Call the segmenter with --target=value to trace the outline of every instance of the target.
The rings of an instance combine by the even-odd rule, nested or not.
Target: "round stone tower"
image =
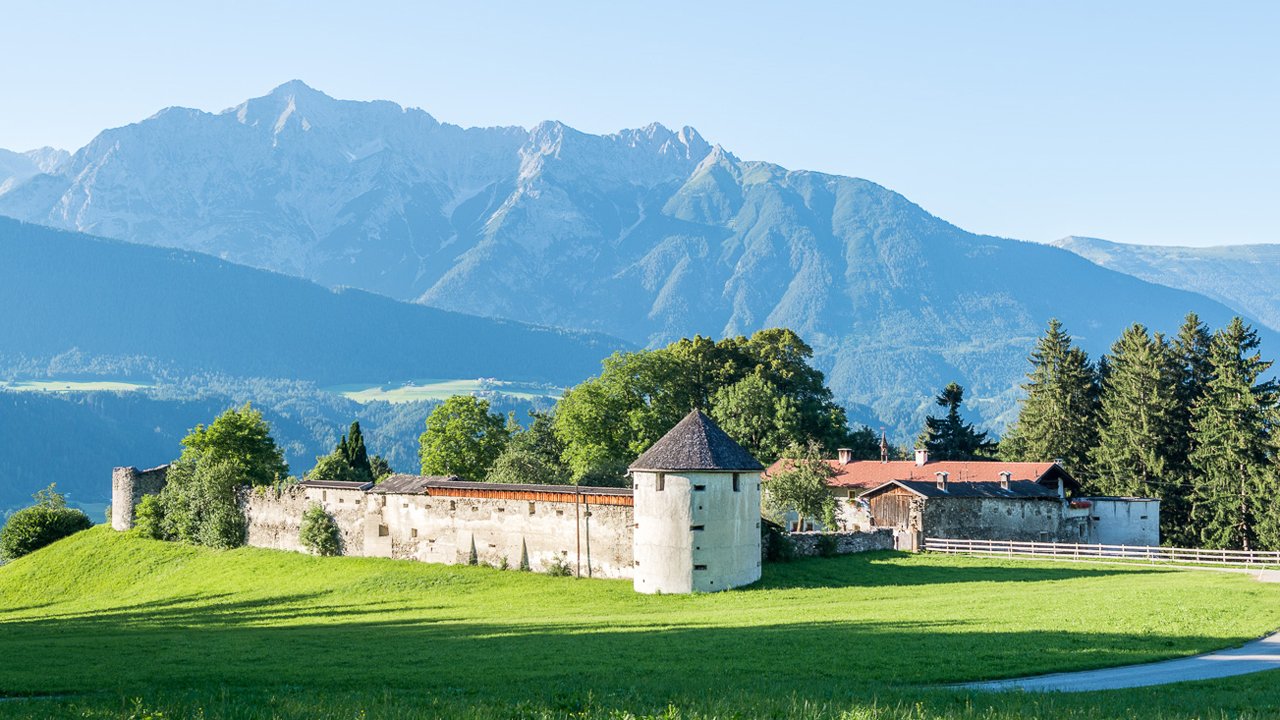
[[[764,467],[702,412],[694,410],[629,466],[634,491],[634,590],[644,593],[680,593],[716,591],[748,584],[761,577],[761,474]]]

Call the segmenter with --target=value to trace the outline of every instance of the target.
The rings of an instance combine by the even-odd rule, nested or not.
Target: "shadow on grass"
[[[762,579],[749,587],[756,589],[774,589],[907,586],[989,582],[1038,582],[1168,572],[1172,570],[1157,567],[1136,565],[1106,568],[1064,564],[1058,567],[1045,567],[1032,564],[1002,564],[999,558],[971,558],[964,564],[929,566],[918,564],[898,564],[892,561],[913,557],[910,553],[891,551],[877,551],[826,558],[803,558],[788,562],[764,564]]]

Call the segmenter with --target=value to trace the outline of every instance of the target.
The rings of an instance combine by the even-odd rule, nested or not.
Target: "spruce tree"
[[[963,401],[964,388],[956,383],[951,381],[935,399],[936,404],[948,409],[944,418],[927,417],[918,441],[919,445],[927,449],[931,459],[946,460],[971,460],[989,457],[995,449],[995,444],[988,439],[988,433],[976,430],[972,423],[965,422],[960,415],[959,408]]]
[[[1275,413],[1276,389],[1272,382],[1258,379],[1272,365],[1258,354],[1259,341],[1256,332],[1237,317],[1224,329],[1214,335],[1209,354],[1211,372],[1204,391],[1192,409],[1193,447],[1189,458],[1195,474],[1192,516],[1204,546],[1214,548],[1258,549],[1260,533],[1269,546],[1276,542],[1272,535],[1276,478],[1269,464],[1272,450],[1268,427]]]
[[[1173,350],[1158,333],[1153,338],[1142,325],[1135,324],[1123,332],[1107,358],[1108,373],[1102,384],[1099,407],[1099,441],[1092,453],[1095,487],[1104,493],[1118,495],[1162,496],[1171,473],[1175,468],[1186,441],[1185,436],[1180,436],[1176,420],[1179,409],[1180,375]]]
[[[1008,433],[1008,442],[1002,442],[1001,454],[1004,459],[1034,461],[1061,460],[1068,471],[1085,483],[1092,477],[1090,451],[1096,443],[1097,395],[1096,373],[1085,352],[1074,345],[1072,339],[1057,319],[1053,319],[1028,359],[1032,367],[1022,388],[1026,394],[1017,419]]]
[[[1194,446],[1192,422],[1193,409],[1203,395],[1212,371],[1209,355],[1212,337],[1207,327],[1193,311],[1187,315],[1171,348],[1171,361],[1179,377],[1177,393],[1178,400],[1172,422],[1178,442],[1169,458],[1168,478],[1160,492],[1161,503],[1162,535],[1169,544],[1176,546],[1194,546],[1200,544],[1200,537],[1190,517],[1195,473],[1189,459]]]

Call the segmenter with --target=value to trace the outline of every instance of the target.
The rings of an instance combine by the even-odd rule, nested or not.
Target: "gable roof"
[[[914,480],[892,480],[866,492],[862,497],[869,499],[896,487],[905,489],[921,497],[930,498],[956,497],[961,498],[992,498],[1050,500],[1058,500],[1059,497],[1055,491],[1029,480],[1015,480],[1010,482],[1007,489],[997,482],[978,481],[974,482],[956,482],[948,481],[946,489],[939,488],[936,481]]]
[[[763,465],[699,410],[693,410],[630,465],[629,470],[672,471],[733,471],[756,472],[764,470]]]
[[[366,490],[374,486],[372,482],[347,481],[323,481],[303,480],[298,483],[299,487],[326,489],[351,490]]]
[[[1053,462],[953,461],[932,461],[919,466],[913,461],[893,461],[885,462],[870,460],[845,463],[833,459],[825,461],[836,473],[827,483],[832,487],[850,488],[868,490],[894,480],[908,481],[919,480],[934,482],[937,472],[948,472],[950,482],[999,482],[1001,471],[1010,471],[1012,480],[1028,480],[1056,490],[1058,479],[1062,479],[1066,490],[1078,491],[1081,485],[1058,464]],[[784,459],[773,464],[769,469],[770,474],[785,469]]]

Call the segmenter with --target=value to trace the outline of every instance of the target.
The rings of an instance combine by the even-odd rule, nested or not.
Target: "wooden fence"
[[[1070,559],[1136,560],[1149,562],[1205,564],[1243,566],[1280,566],[1280,552],[1172,548],[1168,547],[1089,544],[926,538],[923,549],[933,552],[970,555]]]

